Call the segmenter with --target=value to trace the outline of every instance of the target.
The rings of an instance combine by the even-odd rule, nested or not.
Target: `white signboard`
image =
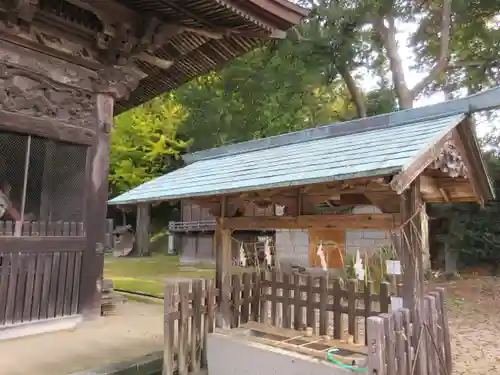
[[[391,308],[391,312],[397,311],[403,308],[403,300],[401,297],[391,296],[390,299]]]
[[[398,260],[386,260],[386,264],[387,274],[392,275],[401,275],[401,262]]]

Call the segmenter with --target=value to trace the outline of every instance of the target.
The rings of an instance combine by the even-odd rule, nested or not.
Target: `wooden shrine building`
[[[479,108],[485,103],[491,104],[500,89],[495,89],[465,99],[305,130],[299,132],[202,151],[184,156],[187,166],[143,184],[113,199],[108,203],[124,205],[187,199],[209,209],[216,218],[220,240],[217,250],[217,286],[220,290],[220,307],[223,317],[227,319],[230,302],[231,254],[231,234],[234,230],[293,228],[322,230],[326,233],[348,229],[382,229],[391,231],[398,240],[395,244],[403,267],[403,297],[405,306],[419,310],[423,301],[423,283],[422,250],[427,240],[425,204],[429,202],[476,202],[482,204],[494,195],[475,135],[470,109]],[[327,201],[338,206],[366,205],[370,203],[380,208],[381,214],[354,214],[350,213],[320,214],[317,207]],[[283,215],[248,217],[238,215],[249,203],[264,207],[274,204],[285,206]]]
[[[287,29],[298,23],[307,14],[303,9],[284,0],[241,1],[223,0],[104,0],[0,0],[0,338],[71,326],[83,318],[99,315],[108,186],[109,140],[114,116],[177,87],[187,81],[221,66],[232,59],[258,46],[265,39],[284,36]]]

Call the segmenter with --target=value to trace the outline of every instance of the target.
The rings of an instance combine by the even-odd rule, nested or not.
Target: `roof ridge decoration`
[[[197,161],[244,153],[326,138],[337,137],[369,131],[402,126],[417,121],[432,120],[463,113],[469,113],[500,108],[500,85],[493,88],[464,98],[443,102],[427,106],[405,110],[397,111],[385,114],[317,127],[266,138],[233,144],[187,154],[182,157],[186,163],[190,164]]]

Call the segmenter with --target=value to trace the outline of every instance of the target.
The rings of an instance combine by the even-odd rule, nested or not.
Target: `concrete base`
[[[77,325],[83,321],[82,315],[72,315],[63,317],[36,321],[19,323],[0,326],[0,341],[51,332],[74,329]]]
[[[213,333],[208,335],[207,341],[208,375],[284,375],[306,375],[310,374],[319,375],[343,375],[352,374],[352,371],[341,368],[331,363],[305,355],[251,341],[244,334],[240,335],[230,335],[222,333]]]

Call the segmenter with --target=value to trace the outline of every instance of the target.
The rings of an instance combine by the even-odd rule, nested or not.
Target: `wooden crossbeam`
[[[226,229],[239,230],[262,229],[307,229],[311,228],[318,229],[338,229],[342,230],[349,229],[368,229],[389,230],[397,228],[400,222],[400,218],[399,214],[327,214],[323,215],[280,216],[244,217],[225,218],[221,228]]]

